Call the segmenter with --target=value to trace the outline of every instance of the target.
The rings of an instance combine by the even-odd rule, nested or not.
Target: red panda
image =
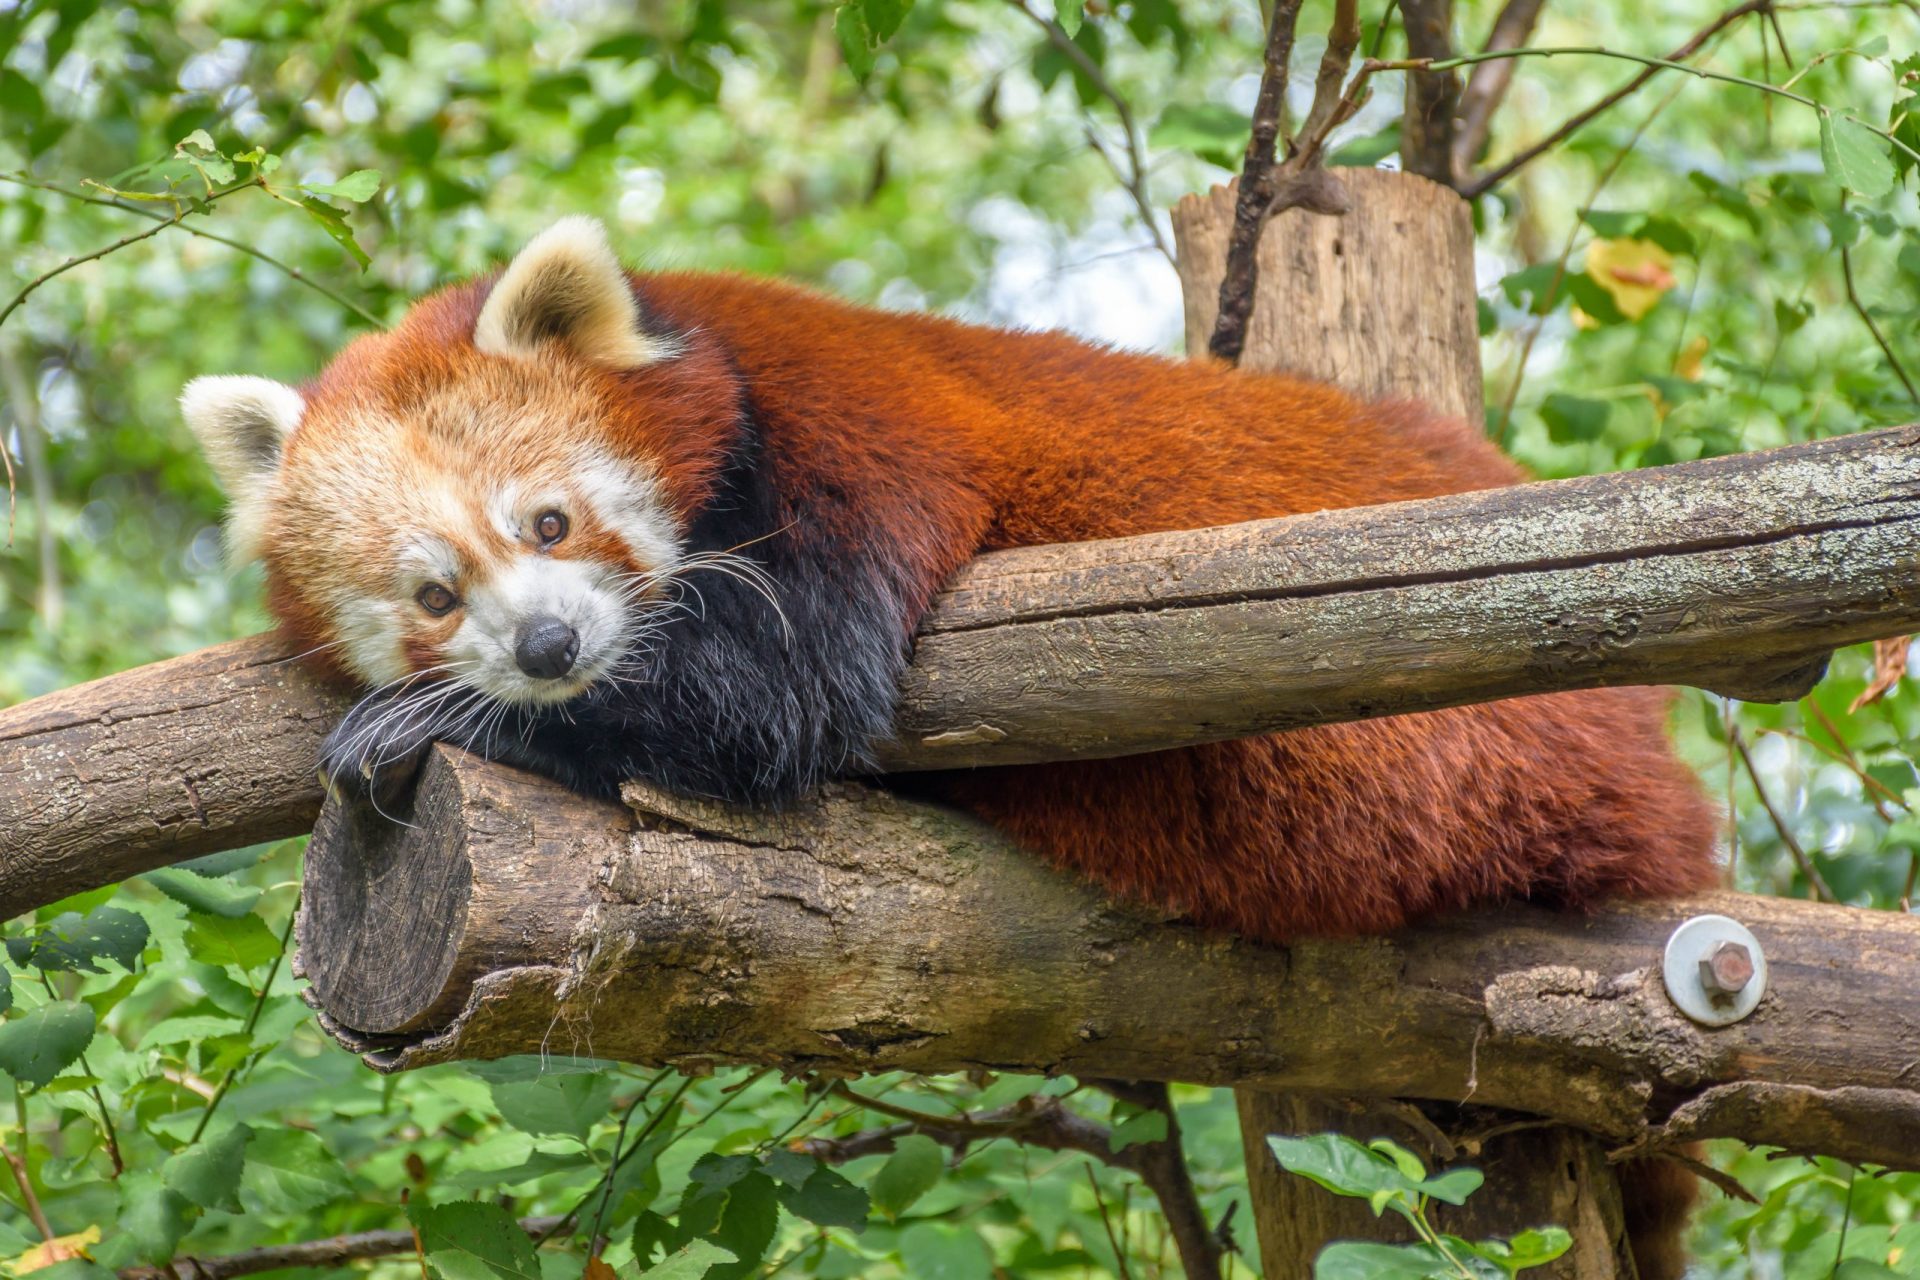
[[[1106,350],[1057,334],[994,331],[939,318],[866,310],[783,284],[719,275],[626,273],[597,221],[569,217],[535,239],[497,276],[456,285],[418,302],[392,332],[358,338],[299,390],[256,378],[198,378],[183,393],[183,410],[230,494],[232,551],[264,559],[271,607],[303,649],[372,690],[330,737],[322,767],[337,786],[370,790],[431,740],[448,740],[600,795],[630,777],[736,802],[775,803],[832,776],[870,772],[919,618],[950,573],[982,550],[1193,527],[1510,484],[1520,473],[1475,431],[1408,405],[1373,405],[1310,381]],[[1259,939],[1379,932],[1479,901],[1523,899],[1578,907],[1606,895],[1679,894],[1712,880],[1712,822],[1701,794],[1664,739],[1664,693],[1616,689],[1528,698],[1118,759],[921,777],[906,784],[978,812],[1042,854],[1116,893]]]

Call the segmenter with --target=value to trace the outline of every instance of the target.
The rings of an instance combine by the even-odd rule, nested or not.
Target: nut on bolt
[[[1698,963],[1701,983],[1708,993],[1717,1000],[1727,999],[1739,994],[1752,980],[1756,971],[1752,955],[1746,946],[1737,942],[1725,941],[1718,944],[1709,956]]]

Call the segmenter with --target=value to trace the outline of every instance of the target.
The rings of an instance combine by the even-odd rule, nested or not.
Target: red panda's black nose
[[[517,665],[529,676],[546,679],[560,678],[571,670],[578,655],[579,639],[573,628],[557,617],[542,616],[530,619],[521,625],[516,633],[514,654]]]

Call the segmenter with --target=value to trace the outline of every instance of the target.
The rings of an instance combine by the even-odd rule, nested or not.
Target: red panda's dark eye
[[[425,610],[436,616],[444,615],[453,609],[458,603],[458,597],[446,586],[436,583],[430,583],[417,593],[416,600]]]
[[[558,511],[551,510],[539,515],[534,524],[534,529],[540,543],[544,547],[552,546],[566,537],[569,527],[568,521],[565,515]]]

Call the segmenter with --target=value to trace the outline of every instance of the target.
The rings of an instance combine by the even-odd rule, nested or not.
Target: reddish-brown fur
[[[588,364],[554,345],[560,375],[603,409],[597,430],[630,458],[659,470],[679,517],[702,507],[744,407],[759,425],[797,536],[842,546],[879,536],[911,587],[905,616],[918,617],[944,578],[980,550],[1186,528],[1509,484],[1521,474],[1474,430],[1407,405],[1369,405],[1316,383],[1100,350],[1061,335],[999,333],[933,318],[866,311],[791,287],[730,277],[671,275],[634,278],[644,315],[684,337],[679,355],[621,372]],[[1712,823],[1699,791],[1664,739],[1665,693],[1625,689],[1543,696],[1098,762],[979,771],[909,781],[985,816],[1040,853],[1115,892],[1261,939],[1378,932],[1477,902],[1524,899],[1577,907],[1605,896],[1677,894],[1711,882]],[[338,448],[359,403],[391,413],[465,384],[503,413],[552,369],[501,386],[501,361],[475,351],[471,333],[490,284],[478,281],[422,301],[393,334],[359,340],[305,390],[309,410],[288,451]],[[268,539],[275,607],[293,629],[320,635],[325,625],[297,588],[312,548]],[[1671,1208],[1686,1198],[1667,1186],[1660,1197]]]
[[[1521,474],[1474,430],[1407,405],[1369,405],[1317,383],[1101,350],[1061,335],[998,332],[932,318],[863,310],[793,287],[723,275],[637,276],[644,312],[691,335],[685,355],[622,373],[581,364],[567,374],[597,388],[618,446],[660,468],[682,514],[700,506],[737,400],[731,370],[743,378],[776,465],[796,494],[847,494],[885,529],[924,597],[979,550],[1194,527],[1513,483]],[[1694,781],[1664,741],[1664,693],[1625,688],[1554,695],[1308,730],[1116,760],[961,773],[920,782],[1118,894],[1264,939],[1377,932],[1470,903],[1518,898],[1576,906],[1610,895],[1672,895],[1710,883],[1712,822]],[[370,394],[401,405],[498,363],[473,351],[470,337],[487,285],[459,286],[420,303],[394,334],[358,341],[307,392],[316,434],[333,400]],[[792,519],[823,537],[850,506],[801,498]],[[298,623],[302,607],[282,598],[283,614]]]

